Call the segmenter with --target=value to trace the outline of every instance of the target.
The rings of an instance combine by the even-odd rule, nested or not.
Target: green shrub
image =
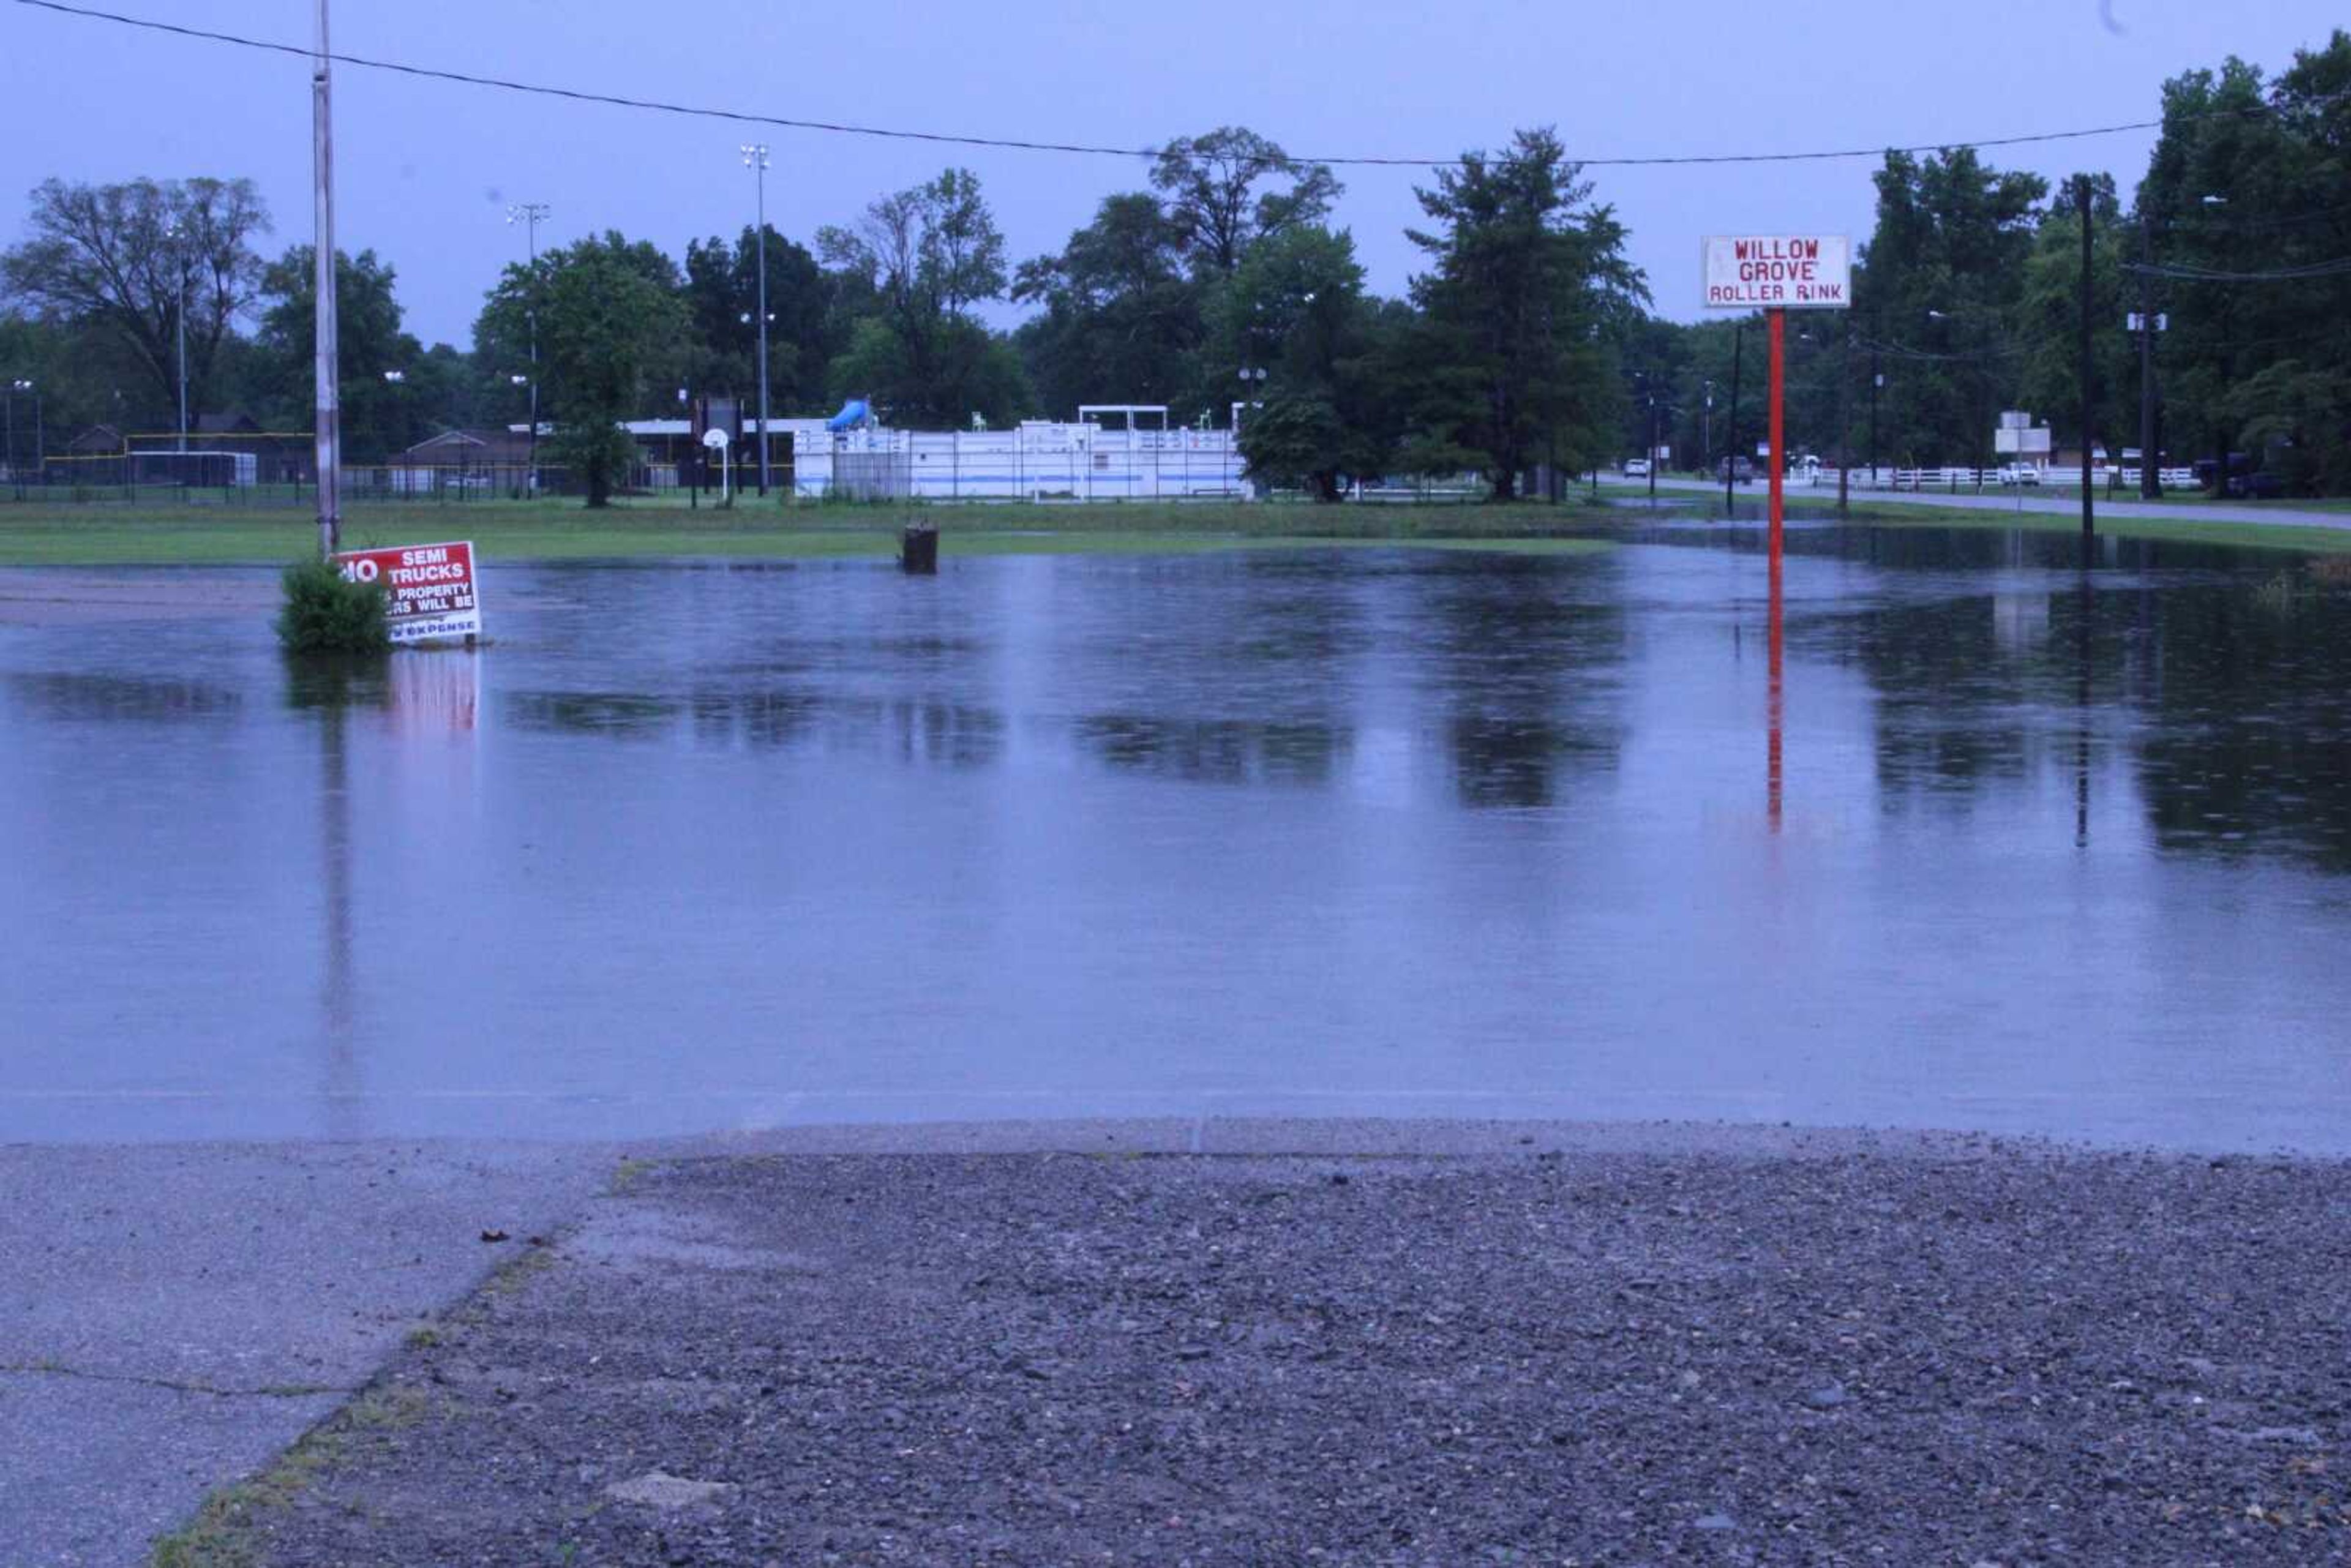
[[[313,559],[288,566],[282,578],[284,601],[276,622],[277,633],[287,650],[297,653],[361,653],[384,651],[391,646],[386,622],[386,596],[381,584],[348,581],[331,562]]]

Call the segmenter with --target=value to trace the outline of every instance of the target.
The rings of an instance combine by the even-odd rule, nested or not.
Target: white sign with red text
[[[1703,241],[1705,308],[1746,310],[1761,308],[1846,308],[1851,303],[1851,247],[1848,236],[1841,235],[1708,236]]]
[[[481,614],[470,541],[395,547],[337,554],[333,559],[346,580],[380,584],[385,590],[387,630],[394,643],[480,636]]]

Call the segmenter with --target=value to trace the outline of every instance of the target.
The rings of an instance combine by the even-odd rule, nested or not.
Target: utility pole
[[[1704,382],[1704,410],[1702,430],[1702,445],[1701,466],[1711,460],[1711,415],[1713,408],[1714,383],[1709,379]]]
[[[2094,536],[2094,504],[2090,447],[2093,413],[2093,251],[2092,184],[2087,172],[2076,175],[2076,194],[2080,211],[2081,240],[2081,269],[2079,315],[2080,402],[2082,431],[2081,474],[2082,493],[2082,535],[2085,548]],[[2143,448],[2141,461],[2143,476],[2151,462],[2151,455]]]
[[[317,0],[317,49],[312,81],[314,134],[315,275],[314,280],[315,366],[314,457],[317,471],[318,526],[321,559],[333,556],[339,545],[340,508],[339,349],[334,232],[329,0]]]
[[[1842,518],[1849,515],[1849,408],[1851,345],[1850,311],[1841,312],[1844,318],[1839,374],[1838,421],[1839,515]]]
[[[2151,272],[2153,259],[2146,214],[2143,208],[2138,215],[2141,259],[2139,275],[2139,364],[2140,379],[2139,442],[2141,453],[2141,497],[2155,500],[2161,496],[2156,431],[2156,397],[2153,347],[2158,323],[2153,308]]]
[[[769,439],[768,319],[765,255],[764,175],[769,164],[769,147],[763,143],[742,144],[743,164],[754,171],[758,190],[758,217],[757,242],[758,336],[758,359],[759,391],[759,495],[764,498],[768,492],[770,458]]]
[[[1648,414],[1648,448],[1646,470],[1649,506],[1654,510],[1656,493],[1657,440],[1657,411],[1656,392],[1652,389],[1647,394]]]
[[[509,204],[507,215],[509,225],[520,222],[526,226],[529,294],[526,307],[530,365],[528,412],[527,496],[534,500],[538,494],[536,451],[539,424],[539,391],[538,351],[536,330],[536,305],[538,295],[538,278],[536,269],[536,227],[551,211],[548,204],[535,202]]]
[[[1743,320],[1734,328],[1734,364],[1724,461],[1725,505],[1726,519],[1734,516],[1733,486],[1740,451],[1738,419],[1743,353]]]
[[[1872,382],[1870,399],[1869,465],[1873,471],[1872,481],[1874,486],[1876,483],[1875,473],[1878,453],[1878,404],[1879,393],[1884,384],[1879,347],[1873,339],[1871,350]]]

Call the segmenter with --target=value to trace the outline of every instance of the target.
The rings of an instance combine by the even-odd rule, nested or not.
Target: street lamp
[[[768,325],[772,319],[767,308],[767,281],[765,257],[764,176],[770,162],[768,143],[744,143],[739,148],[744,166],[754,171],[757,189],[757,238],[759,408],[759,494],[765,498],[769,486],[769,439]]]
[[[1980,431],[1983,421],[1991,417],[1989,410],[1981,405],[1986,401],[1983,395],[1988,378],[1985,373],[1979,355],[1971,357],[1977,360],[1975,377],[1977,407],[1973,411]],[[1952,321],[1958,319],[1956,314],[1929,307],[1926,312],[1928,319],[1938,321]],[[1980,465],[1977,476],[1977,487],[1980,492],[1984,473]],[[2085,430],[2083,439],[2086,452],[2090,440],[2090,434]],[[1979,456],[1987,455],[1980,452]]]
[[[538,378],[536,372],[538,361],[535,304],[538,292],[536,264],[536,230],[538,224],[547,218],[551,209],[546,203],[527,202],[508,204],[506,216],[509,227],[518,223],[526,226],[531,304],[526,306],[529,356],[532,371],[528,377],[516,377],[516,385],[527,382],[530,386],[528,461],[528,489],[534,498],[537,494],[536,447],[539,425]]]
[[[537,389],[535,377],[520,373],[510,373],[508,377],[509,384],[517,388],[529,387],[529,405],[533,412],[529,438],[531,461],[535,465]],[[537,495],[535,465],[526,476],[530,496]]]
[[[174,318],[177,347],[178,416],[177,450],[183,455],[187,449],[187,375],[184,323],[186,287],[186,269],[183,231],[176,222],[167,228],[165,236],[172,244],[177,293]]]
[[[36,460],[42,485],[46,487],[46,462],[40,393],[35,380],[19,378],[11,381],[8,391],[6,427],[6,459],[13,486],[21,492],[21,476],[15,455],[13,429],[13,400],[16,393],[30,393],[34,396],[36,413]]]

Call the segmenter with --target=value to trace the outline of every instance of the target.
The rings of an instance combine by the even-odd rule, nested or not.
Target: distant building
[[[2045,422],[2035,423],[2028,411],[2002,411],[1994,433],[1993,451],[1998,457],[2044,468],[2052,463],[2052,434]]]
[[[444,491],[465,492],[519,491],[528,485],[532,455],[528,426],[510,429],[486,427],[444,430],[394,455],[384,466],[384,484],[393,494],[423,497]]]
[[[1144,500],[1247,497],[1252,493],[1233,431],[1170,425],[1165,405],[1081,405],[1075,422],[1026,421],[1008,430],[917,432],[876,425],[832,432],[820,422],[778,421],[779,447],[789,422],[792,453],[791,484],[798,496],[872,501],[908,499]]]
[[[449,429],[402,450],[390,460],[394,466],[481,468],[528,464],[532,456],[528,426]]]

